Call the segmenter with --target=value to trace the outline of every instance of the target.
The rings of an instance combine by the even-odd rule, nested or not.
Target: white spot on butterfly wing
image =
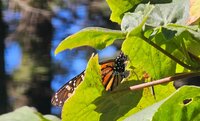
[[[84,75],[81,75],[82,80],[84,80]]]
[[[66,88],[68,92],[69,91],[73,88],[68,85],[67,84],[65,88]]]
[[[56,100],[58,97],[57,92],[55,95]]]
[[[74,80],[73,85],[75,88],[76,84],[76,80]]]
[[[72,80],[70,80],[69,83],[70,85],[72,82]]]

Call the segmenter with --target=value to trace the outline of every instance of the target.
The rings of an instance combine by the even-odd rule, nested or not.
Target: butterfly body
[[[106,90],[106,91],[111,90],[115,87],[121,82],[124,77],[125,66],[125,62],[127,58],[126,57],[123,53],[119,53],[121,54],[115,59],[109,60],[102,62],[98,63],[101,65],[101,71],[102,83],[104,86]],[[51,101],[53,105],[58,106],[62,106],[67,99],[72,95],[75,89],[84,79],[85,71],[83,71],[78,75],[65,84],[56,92]]]

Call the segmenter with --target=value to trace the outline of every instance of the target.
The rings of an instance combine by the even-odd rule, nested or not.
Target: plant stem
[[[187,78],[185,77],[190,77],[199,76],[200,74],[200,72],[191,72],[193,73],[189,73],[179,74],[174,76],[168,77],[161,79],[150,82],[140,84],[129,87],[129,90],[134,91],[134,90],[138,90],[148,87],[156,85],[165,83],[178,80],[178,79]]]
[[[144,35],[142,38],[144,40],[151,45],[156,48],[156,49],[160,51],[167,56],[182,66],[190,70],[194,70],[194,68],[193,67],[186,64],[181,61],[172,55],[170,54],[162,48],[157,45],[153,42],[148,40]]]

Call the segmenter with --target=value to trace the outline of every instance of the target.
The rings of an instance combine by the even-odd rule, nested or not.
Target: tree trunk
[[[4,50],[5,48],[4,43],[4,39],[6,35],[6,29],[7,29],[6,25],[3,21],[2,14],[2,4],[0,0],[0,103],[1,101],[0,106],[0,114],[6,113],[8,110],[7,92],[5,76],[5,69],[4,54]]]
[[[23,105],[27,105],[36,107],[38,111],[44,114],[50,113],[51,107],[51,89],[50,85],[52,77],[51,70],[51,58],[50,54],[51,46],[51,41],[53,33],[53,28],[51,22],[51,16],[47,16],[47,14],[42,12],[47,12],[44,7],[48,4],[43,2],[39,1],[33,1],[29,5],[28,10],[22,8],[22,17],[19,25],[17,29],[17,34],[22,50],[22,61],[21,66],[15,73],[13,77],[17,86],[15,90],[21,89],[22,91],[20,92],[21,96],[15,96],[18,97],[23,97],[17,99],[14,107],[18,107]]]

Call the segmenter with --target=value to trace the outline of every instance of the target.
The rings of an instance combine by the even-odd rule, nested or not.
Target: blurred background
[[[106,0],[0,0],[0,114],[6,113],[25,105],[34,107],[43,114],[50,114],[59,115],[61,110],[60,108],[52,106],[50,101],[53,94],[56,91],[65,83],[84,70],[92,53],[98,53],[100,60],[115,56],[120,47],[120,41],[115,42],[114,45],[108,47],[103,50],[96,50],[90,47],[81,47],[71,50],[67,50],[54,57],[54,50],[63,39],[72,34],[86,27],[95,26],[116,29],[120,29],[119,25],[112,23],[109,19],[110,11],[105,1]]]

